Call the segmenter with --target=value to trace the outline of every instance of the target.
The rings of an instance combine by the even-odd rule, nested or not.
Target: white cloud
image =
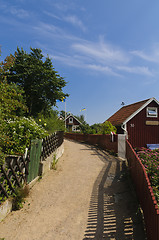
[[[78,19],[75,15],[72,15],[64,17],[64,19],[65,21],[70,23],[75,26],[79,27],[84,31],[86,31],[86,28],[80,19]]]
[[[122,63],[120,62],[127,63],[129,62],[129,58],[127,54],[123,51],[109,44],[105,43],[102,41],[97,42],[95,43],[87,41],[84,41],[80,43],[76,43],[72,45],[73,49],[82,54],[89,56],[90,58],[100,62],[104,64],[107,63],[115,64],[117,62]]]
[[[61,21],[64,21],[70,23],[76,27],[78,27],[84,31],[85,33],[86,29],[86,28],[82,22],[78,17],[74,15],[64,16],[60,17],[50,12],[46,11],[44,11],[45,14],[50,17],[57,19]]]
[[[146,55],[143,51],[139,51],[135,50],[136,51],[131,51],[131,55],[132,54],[139,57],[140,58],[147,61],[154,62],[156,61],[154,57],[155,56],[151,56],[147,54]]]
[[[19,9],[15,7],[9,7],[11,8],[7,10],[11,13],[11,14],[16,16],[20,18],[24,18],[29,17],[29,13],[25,10],[23,9]]]
[[[60,55],[58,55],[50,56],[54,59],[62,62],[66,65],[74,67],[79,68],[90,70],[92,70],[96,72],[100,72],[104,74],[115,76],[121,77],[121,75],[115,72],[111,68],[107,66],[103,66],[99,64],[91,64],[87,62],[83,62],[78,56],[70,56],[62,54]]]
[[[146,61],[152,62],[159,63],[159,43],[155,44],[154,44],[150,51],[148,52],[150,53],[145,53],[145,51],[137,50],[131,51],[131,55],[132,54]]]
[[[1,3],[0,1],[0,7],[6,15],[6,13],[8,13],[19,18],[24,18],[29,17],[30,13],[29,15],[29,12],[23,9],[16,6],[12,6],[8,4],[5,2],[4,4],[3,0]]]
[[[113,75],[111,76],[121,77],[121,75],[117,73],[111,68],[107,66],[98,65],[94,64],[89,64],[85,66],[89,69],[93,69],[91,70],[97,71],[103,73],[107,75]]]
[[[151,76],[152,78],[153,74],[149,69],[148,67],[142,66],[131,67],[127,66],[117,66],[116,69],[119,69],[117,70],[122,71],[130,73],[142,75],[149,76]]]
[[[58,39],[62,41],[64,46],[66,47],[66,44],[70,46],[72,42],[81,41],[81,39],[65,32],[63,29],[52,24],[48,24],[43,22],[39,22],[37,26],[33,26],[33,29],[37,31],[37,33],[41,35],[41,41],[44,37],[45,39],[47,38],[49,42],[50,40],[53,41],[58,38]]]
[[[60,20],[62,19],[58,16],[50,12],[46,11],[44,11],[44,15],[45,14],[50,17]]]
[[[130,61],[134,60],[131,54],[120,48],[111,44],[106,42],[101,36],[97,42],[88,41],[81,39],[69,34],[62,29],[54,25],[41,22],[35,29],[43,36],[51,41],[51,42],[56,44],[56,49],[54,49],[55,56],[54,57],[55,60],[59,61],[68,66],[84,69],[91,70],[105,74],[119,77],[124,76],[124,74],[142,75],[148,77],[154,77],[155,73],[151,71],[150,67],[144,64],[139,66],[137,64],[133,65],[134,64]],[[53,49],[49,49],[48,52],[53,52]],[[64,47],[60,48],[59,47],[61,43]],[[58,47],[58,43],[60,43]]]
[[[37,31],[37,33],[41,34],[41,35],[51,39],[52,38],[58,37],[61,38],[64,34],[64,33],[61,28],[58,27],[52,24],[48,24],[43,22],[38,22],[40,23],[36,26],[33,26],[33,29]]]
[[[58,10],[62,12],[65,12],[69,10],[69,9],[73,9],[73,5],[70,0],[69,4],[64,3],[66,2],[63,2],[59,3],[61,2],[53,3],[53,5],[51,1],[50,4],[52,5]]]

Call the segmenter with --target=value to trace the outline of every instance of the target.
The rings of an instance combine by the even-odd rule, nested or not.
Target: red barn
[[[124,106],[120,109],[108,119],[106,120],[111,122],[117,129],[117,133],[120,134],[126,134],[129,141],[132,145],[134,147],[146,147],[147,144],[158,144],[159,142],[159,103],[155,98],[152,98],[145,100],[132,104],[125,106]]]

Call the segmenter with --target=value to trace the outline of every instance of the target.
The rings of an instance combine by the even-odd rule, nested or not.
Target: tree
[[[58,115],[58,111],[51,109],[53,110],[50,110],[48,114],[43,114],[43,112],[39,113],[36,119],[36,122],[42,126],[50,133],[52,133],[56,131],[64,131],[65,129],[64,121],[59,119]]]
[[[11,54],[5,58],[5,60],[0,62],[0,81],[2,82],[6,80],[7,78],[7,76],[10,72],[10,68],[14,66],[13,65],[15,61],[15,56],[14,56]],[[16,53],[15,54],[16,56]]]
[[[101,132],[102,124],[98,123],[94,123],[96,124],[91,125],[91,127],[94,132],[94,134],[99,134]]]
[[[84,115],[83,115],[78,116],[77,114],[76,118],[83,124],[87,124],[84,118]]]
[[[20,116],[24,114],[27,110],[23,96],[24,92],[22,88],[14,83],[7,84],[7,78],[10,73],[10,69],[13,67],[15,60],[15,55],[14,57],[11,53],[10,55],[6,57],[4,61],[0,62],[0,114],[1,112],[0,116],[3,120],[8,118],[12,118],[16,116]]]
[[[17,85],[13,83],[9,84],[5,81],[1,82],[0,83],[0,117],[2,120],[3,121],[4,119],[13,118],[16,116],[20,116],[27,112],[27,108],[24,101],[23,96],[22,97],[23,91]]]
[[[116,127],[112,125],[109,121],[105,121],[101,126],[101,134],[111,134],[111,132],[117,133],[116,132]]]
[[[24,95],[29,111],[29,115],[35,116],[42,111],[45,112],[50,111],[51,107],[56,105],[56,100],[65,97],[65,98],[69,95],[63,93],[62,88],[66,86],[66,82],[54,69],[50,58],[47,56],[43,62],[44,57],[41,49],[34,48],[30,48],[32,52],[27,53],[22,49],[17,48],[17,52],[15,52],[15,60],[13,63],[13,65],[6,74],[7,75],[7,79],[9,83],[13,82],[20,86],[24,89]]]

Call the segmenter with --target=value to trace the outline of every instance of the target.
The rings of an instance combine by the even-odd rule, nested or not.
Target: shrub
[[[117,133],[116,132],[116,127],[112,125],[109,121],[105,121],[102,125],[101,123],[101,134],[111,134],[111,132]]]
[[[151,150],[150,149],[142,148],[137,153],[138,156],[143,164],[148,175],[151,183],[151,185],[153,189],[154,194],[159,205],[159,149]]]
[[[59,119],[58,116],[58,112],[53,110],[51,110],[51,111],[47,113],[49,114],[45,114],[42,112],[40,113],[36,119],[36,122],[40,125],[47,131],[50,133],[54,133],[56,131],[63,131],[65,130],[65,126],[64,121]]]
[[[28,118],[24,117],[18,118],[18,117],[13,120],[6,120],[4,124],[4,132],[5,130],[4,138],[1,139],[1,148],[3,152],[4,153],[12,155],[15,154],[22,154],[25,152],[25,148],[29,146],[32,139],[37,139],[37,138],[41,139],[48,135],[47,131],[36,123],[32,118]]]

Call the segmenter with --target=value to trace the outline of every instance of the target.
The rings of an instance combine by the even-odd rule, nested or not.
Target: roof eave
[[[153,101],[155,101],[159,106],[159,102],[154,98],[151,98],[145,103],[136,111],[125,120],[124,121],[122,124],[124,125],[129,121],[142,110],[149,104]]]

